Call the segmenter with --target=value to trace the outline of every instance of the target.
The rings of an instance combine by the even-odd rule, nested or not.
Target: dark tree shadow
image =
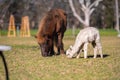
[[[9,74],[7,64],[4,56],[2,51],[0,51],[0,55],[2,59],[3,62],[6,75],[6,80],[9,80]]]

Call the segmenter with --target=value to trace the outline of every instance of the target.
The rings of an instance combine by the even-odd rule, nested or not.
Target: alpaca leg
[[[96,41],[92,42],[92,45],[94,49],[94,58],[98,57],[97,56],[97,46],[95,42]]]
[[[98,57],[97,56],[97,46],[95,46],[94,49],[94,58]]]
[[[80,56],[80,54],[82,51],[80,48],[77,52],[77,58],[76,56],[77,60]],[[83,48],[83,45],[82,46]]]
[[[97,47],[100,55],[101,57],[102,58],[103,58],[102,49],[101,43],[99,43],[101,42],[97,43]]]
[[[80,56],[80,54],[81,50],[76,54],[78,54],[76,58],[78,59]]]
[[[101,58],[103,58],[102,49],[101,47],[99,50],[99,51]]]
[[[64,51],[64,47],[62,39],[63,39],[63,34],[58,34],[58,52],[62,53],[60,54],[65,54]]]
[[[79,53],[76,58],[78,59],[80,57],[80,53]]]
[[[88,43],[85,43],[84,46],[84,58],[87,58],[87,51]]]

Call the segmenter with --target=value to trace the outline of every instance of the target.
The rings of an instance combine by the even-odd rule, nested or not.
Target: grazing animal
[[[58,54],[65,54],[64,51],[63,43],[62,40],[64,36],[64,32],[66,31],[67,21],[67,16],[64,10],[60,9],[51,9],[41,20],[39,27],[39,29],[37,35],[35,36],[39,45],[40,45],[41,51],[42,56],[43,56],[45,57],[54,55],[54,42],[58,50]]]
[[[84,52],[84,58],[87,58],[87,49],[88,43],[92,43],[92,45],[94,49],[94,58],[96,58],[97,54],[97,50],[98,50],[101,56],[101,58],[103,58],[102,49],[101,43],[100,40],[100,36],[99,32],[96,28],[92,27],[88,27],[80,31],[76,38],[75,44],[72,46],[70,46],[70,47],[66,52],[67,57],[70,58],[74,57],[79,58],[80,56],[80,51],[81,53],[83,47]]]

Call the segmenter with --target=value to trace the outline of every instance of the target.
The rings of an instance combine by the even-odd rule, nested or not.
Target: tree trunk
[[[101,0],[95,0],[92,4],[90,0],[79,0],[80,6],[81,4],[81,9],[84,13],[84,18],[83,18],[76,12],[75,7],[73,4],[73,0],[69,0],[69,3],[72,10],[73,14],[84,26],[82,27],[86,28],[84,27],[89,27],[90,25],[90,17],[93,12],[95,9],[95,7],[97,7],[100,1],[103,1]],[[86,2],[86,3],[85,4],[85,2]]]
[[[115,0],[116,12],[116,27],[115,28],[118,32],[118,37],[120,37],[120,33],[119,24],[119,9],[118,4],[118,0]]]

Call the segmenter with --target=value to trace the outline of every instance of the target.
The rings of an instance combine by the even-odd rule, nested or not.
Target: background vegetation
[[[29,16],[30,20],[30,27],[33,28],[37,28],[38,26],[39,21],[45,13],[49,10],[53,8],[61,8],[65,10],[67,14],[68,22],[68,28],[71,28],[75,23],[76,25],[76,27],[81,27],[80,24],[75,17],[74,17],[68,2],[68,0],[0,0],[0,28],[2,28],[3,29],[8,27],[8,23],[10,15],[13,14],[15,17],[16,26],[20,26],[21,22],[22,15],[23,16],[27,16],[25,15]],[[114,28],[116,20],[115,22],[115,0],[103,0],[100,4],[95,10],[91,18],[91,26],[96,26],[100,28]],[[74,3],[76,4],[75,7],[77,7],[77,11],[81,10],[78,8],[80,8],[78,4],[77,5],[78,1],[79,0],[75,0]],[[79,12],[81,15],[82,17],[82,14],[83,13]],[[118,1],[120,5],[120,0],[118,0]],[[95,0],[90,0],[93,1]]]

